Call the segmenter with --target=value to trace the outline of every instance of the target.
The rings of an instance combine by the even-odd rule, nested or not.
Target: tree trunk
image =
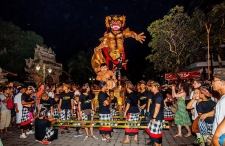
[[[222,60],[220,54],[221,53],[218,53],[217,58],[218,58],[219,68],[222,68]],[[220,52],[219,50],[218,52]],[[220,51],[220,48],[219,49]]]

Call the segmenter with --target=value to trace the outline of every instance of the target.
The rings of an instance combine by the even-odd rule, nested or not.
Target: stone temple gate
[[[26,63],[25,72],[29,73],[28,74],[28,80],[25,82],[33,82],[37,85],[41,83],[46,83],[50,85],[57,83],[59,83],[59,77],[62,73],[62,64],[56,62],[55,55],[56,55],[52,50],[50,47],[49,49],[38,45],[36,45],[34,56],[34,59],[28,58],[30,59],[25,59]]]

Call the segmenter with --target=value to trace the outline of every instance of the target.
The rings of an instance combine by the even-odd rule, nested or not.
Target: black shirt
[[[164,108],[163,100],[164,102],[162,94],[159,92],[155,93],[157,94],[153,94],[152,102],[150,106],[150,118],[154,118],[153,117],[155,111],[155,108],[156,104],[160,104],[160,109],[158,114],[157,117],[154,117],[156,120],[163,120],[164,118],[163,110]]]
[[[138,98],[136,93],[134,92],[132,92],[128,94],[127,93],[126,104],[130,103],[128,104],[130,104],[130,108],[128,109],[127,113],[138,113],[139,112],[138,105]]]
[[[144,92],[139,92],[138,95],[138,99],[140,102],[140,106],[144,105],[145,103],[147,106],[148,98],[148,91],[145,90]],[[147,107],[146,105],[145,109]]]
[[[112,100],[111,99],[110,105],[112,109],[114,109],[116,104],[117,104],[118,100],[117,101],[117,97],[113,97],[115,98]]]
[[[31,96],[25,93],[23,93],[21,97],[21,101],[24,100],[26,102],[31,102],[35,100],[29,97]],[[25,107],[26,107],[26,106],[22,106]],[[28,108],[29,107],[27,107],[27,108]]]
[[[210,112],[215,108],[216,104],[217,103],[211,100],[207,101],[201,101],[198,105],[198,107],[197,112],[202,114]],[[214,120],[214,115],[213,117],[209,117],[205,119],[205,122],[209,124],[212,124]]]
[[[92,96],[87,95],[87,96],[83,94],[81,94],[79,100],[81,103],[81,110],[90,109],[92,109]]]
[[[45,119],[41,119],[37,118],[35,120],[35,137],[36,139],[41,141],[42,140],[43,140],[46,134],[46,128],[49,127],[50,127],[51,123],[51,122]]]
[[[100,91],[98,95],[99,107],[99,113],[102,114],[110,114],[109,105],[104,106],[103,104],[106,99],[107,101],[108,96],[109,97],[105,92],[101,91]]]
[[[53,106],[53,100],[49,98],[47,99],[49,100],[45,100],[41,99],[40,101],[40,105],[41,103],[43,108],[44,107],[48,109],[49,111],[51,106],[52,108]]]
[[[59,100],[55,101],[57,100],[53,99],[53,104],[54,108],[58,108]]]
[[[74,96],[73,92],[67,92],[69,93],[62,92],[59,97],[60,99],[61,101],[62,99],[61,109],[71,109],[72,108],[71,103],[72,98],[73,100],[73,94]]]

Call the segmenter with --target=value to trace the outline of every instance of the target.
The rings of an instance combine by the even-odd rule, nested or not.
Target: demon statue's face
[[[110,15],[112,16],[107,16],[105,20],[106,27],[109,28],[110,28],[114,31],[120,30],[122,26],[123,27],[124,27],[126,18],[125,16],[115,15]]]

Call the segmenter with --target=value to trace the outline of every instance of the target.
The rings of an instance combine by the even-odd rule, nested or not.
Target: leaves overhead
[[[43,38],[40,36],[31,31],[23,31],[18,27],[13,24],[14,23],[3,21],[0,17],[0,67],[12,72],[20,74],[17,76],[21,77],[25,77],[24,76],[25,59],[32,58],[34,53],[34,49],[37,43],[38,44],[44,46],[43,42],[44,42]]]
[[[194,52],[196,52],[200,44],[198,32],[198,28],[199,28],[197,23],[193,23],[193,19],[186,13],[184,13],[184,8],[177,6],[170,10],[170,15],[165,15],[163,19],[157,20],[151,23],[151,24],[147,29],[152,37],[152,39],[148,46],[152,48],[152,54],[151,54],[145,58],[149,60],[154,63],[155,70],[162,71],[169,71],[178,72],[180,68],[184,67],[186,65],[187,61]]]

